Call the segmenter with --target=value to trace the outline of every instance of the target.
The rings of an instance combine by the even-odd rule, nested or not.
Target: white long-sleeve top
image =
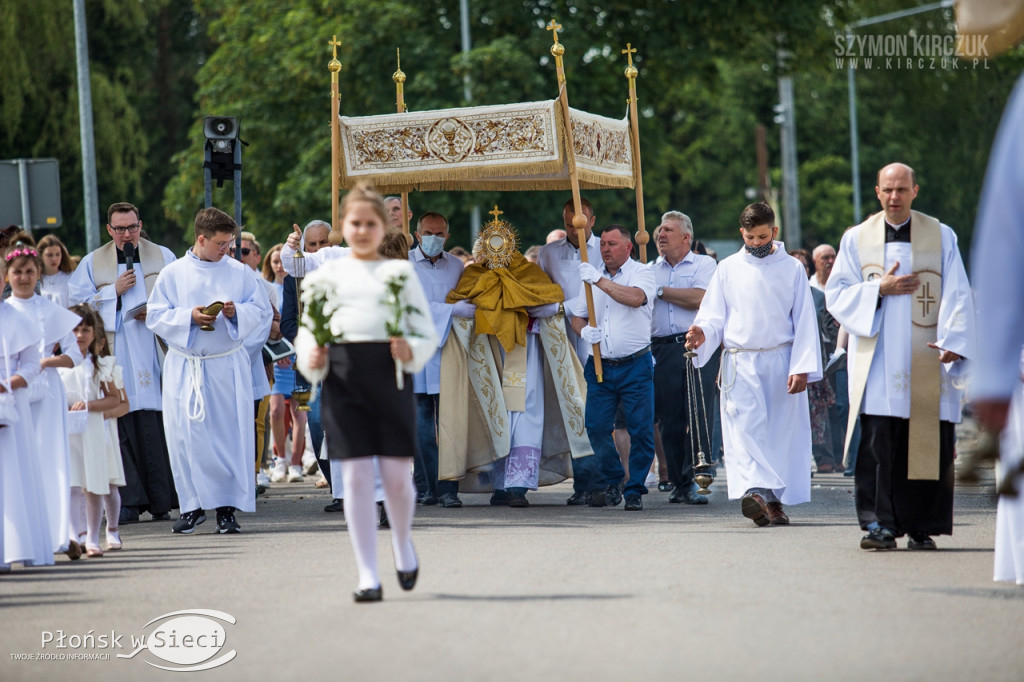
[[[407,312],[403,318],[405,337],[413,352],[412,360],[403,364],[403,370],[408,373],[414,373],[422,369],[437,349],[438,337],[430,311],[430,306],[413,266],[409,261],[388,259],[369,261],[352,258],[334,258],[323,264],[304,279],[304,294],[322,288],[339,293],[335,300],[337,305],[331,316],[331,327],[336,336],[340,333],[344,342],[387,342],[389,338],[386,327],[389,311],[384,302],[386,294],[385,280],[395,275],[407,275],[401,297],[403,306],[416,312]],[[326,366],[314,370],[309,365],[309,357],[316,344],[307,326],[309,307],[307,303],[296,341],[299,371],[313,383],[322,381],[328,371]]]

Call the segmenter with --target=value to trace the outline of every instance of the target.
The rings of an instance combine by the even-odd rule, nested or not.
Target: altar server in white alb
[[[189,534],[206,519],[204,509],[217,509],[217,530],[221,533],[240,533],[234,511],[255,512],[255,491],[251,455],[254,449],[254,407],[250,360],[255,345],[262,346],[268,335],[274,314],[268,297],[252,268],[225,256],[239,229],[232,218],[216,208],[205,208],[195,218],[195,243],[186,255],[161,271],[149,300],[147,326],[169,345],[164,367],[163,413],[172,470],[182,512],[172,531]],[[222,310],[207,308],[221,302]]]
[[[806,384],[822,379],[817,321],[804,266],[786,252],[783,242],[773,241],[778,232],[773,211],[765,202],[748,205],[740,215],[740,229],[745,249],[721,261],[711,279],[693,324],[687,332],[687,346],[697,350],[696,366],[704,366],[721,343],[721,410],[724,449],[728,470],[728,498],[741,499],[741,512],[758,526],[790,524],[783,506],[810,501],[811,437]]]
[[[1024,81],[1023,77],[1018,83],[1003,115],[1002,123],[994,144],[981,201],[972,255],[972,270],[978,307],[978,360],[974,366],[971,390],[972,406],[978,419],[994,433],[1002,433],[1000,452],[1003,476],[1020,468],[1024,455],[1024,310],[1018,298],[1024,287],[1024,270],[1020,262],[1024,247],[1024,165],[1019,151],[1024,148]],[[1024,585],[1024,494],[1014,498],[1001,495],[997,506],[994,579]],[[1024,477],[1018,476],[1015,482],[1017,491],[1024,490]]]
[[[961,417],[963,358],[975,358],[974,311],[970,288],[953,229],[929,216],[910,209],[918,191],[915,172],[908,165],[892,163],[879,170],[876,193],[883,210],[845,233],[825,290],[828,310],[849,332],[850,421],[861,415],[861,439],[855,469],[855,500],[860,528],[869,532],[860,540],[861,549],[880,550],[896,548],[896,537],[908,534],[908,549],[936,549],[932,536],[953,533],[954,425]]]

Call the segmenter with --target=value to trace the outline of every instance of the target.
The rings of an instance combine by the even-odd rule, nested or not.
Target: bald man
[[[897,537],[907,534],[909,550],[935,550],[934,535],[952,534],[954,423],[960,421],[964,358],[975,358],[973,299],[953,229],[929,216],[910,209],[919,191],[914,170],[903,163],[892,163],[879,170],[876,193],[883,210],[845,233],[825,290],[828,310],[850,334],[849,366],[851,418],[861,414],[861,439],[855,467],[855,501],[860,527],[868,532],[860,541],[862,550],[894,550]]]

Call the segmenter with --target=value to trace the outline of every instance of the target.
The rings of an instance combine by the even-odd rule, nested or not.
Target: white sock
[[[80,543],[82,537],[86,532],[85,509],[85,503],[84,494],[82,488],[77,486],[72,486],[70,493],[70,503],[69,507],[70,519],[70,539]]]
[[[417,560],[411,540],[411,529],[415,508],[416,493],[410,469],[410,459],[397,457],[378,457],[385,498],[385,503],[390,523],[396,570],[403,571],[411,571],[417,568]]]
[[[99,530],[102,517],[103,499],[104,495],[98,495],[85,491],[87,531],[87,546],[94,547],[99,547]]]
[[[344,507],[344,514],[357,565],[359,577],[358,589],[376,588],[380,586],[377,564],[377,538],[378,512],[374,499],[374,473],[373,458],[340,459],[345,502]]]
[[[119,526],[119,512],[121,504],[120,488],[114,485],[109,486],[110,493],[103,497],[108,530],[118,530]]]

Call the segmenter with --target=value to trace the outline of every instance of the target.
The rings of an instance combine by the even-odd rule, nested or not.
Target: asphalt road
[[[178,679],[152,664],[181,669],[206,659],[223,665],[195,674],[204,680],[588,680],[665,679],[736,680],[1024,680],[1024,588],[992,583],[994,502],[986,485],[957,489],[955,535],[938,538],[938,552],[889,551],[862,552],[853,513],[851,478],[815,476],[812,502],[788,510],[794,525],[756,529],[725,496],[724,478],[715,483],[710,506],[669,505],[667,493],[650,493],[641,513],[565,506],[567,483],[531,493],[529,509],[491,508],[485,495],[465,495],[463,509],[419,508],[413,531],[422,571],[415,592],[400,592],[394,576],[388,532],[379,533],[384,603],[354,605],[355,568],[342,517],[320,511],[330,496],[307,483],[275,485],[258,503],[256,514],[239,514],[244,533],[237,536],[217,536],[212,518],[192,536],[172,535],[169,523],[147,522],[122,527],[123,551],[73,563],[60,556],[56,567],[16,570],[0,578],[0,681]],[[130,659],[115,658],[133,652],[130,636],[146,635],[151,646]],[[167,616],[196,609],[221,611],[235,623],[204,615]],[[68,659],[81,654],[109,659]],[[62,631],[66,649],[57,648]]]

